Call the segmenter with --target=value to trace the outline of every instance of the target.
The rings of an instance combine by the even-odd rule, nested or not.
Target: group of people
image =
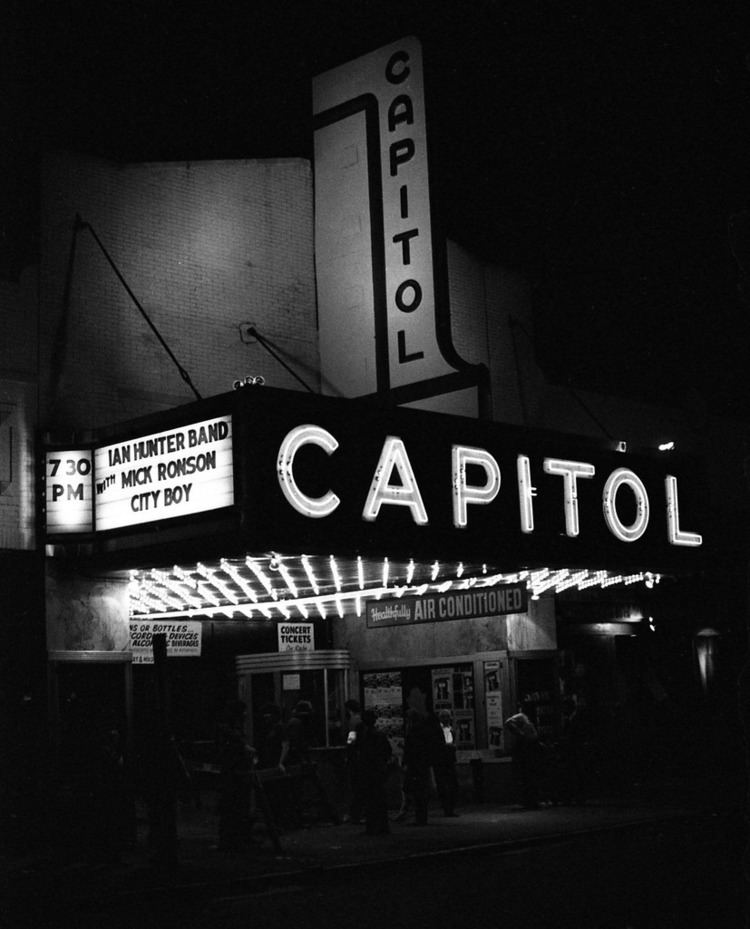
[[[522,704],[517,712],[505,721],[505,728],[513,735],[512,754],[517,793],[521,803],[526,809],[535,809],[544,804],[565,803],[578,803],[584,800],[586,791],[585,758],[587,733],[586,726],[575,701],[569,699],[564,702],[563,724],[559,739],[554,744],[548,744],[541,739],[533,718],[533,708],[527,703]]]
[[[455,737],[450,713],[443,709],[437,717],[426,709],[423,694],[417,691],[412,697],[406,719],[403,759],[400,770],[401,804],[395,819],[403,822],[413,810],[414,825],[427,825],[429,800],[433,778],[445,816],[455,817],[458,792]],[[358,701],[351,700],[346,703],[349,722],[347,740],[347,760],[350,774],[351,790],[350,821],[365,823],[367,835],[389,834],[387,783],[395,762],[390,742],[377,725],[377,717],[373,710],[362,711]]]
[[[300,785],[311,786],[318,801],[325,805],[332,819],[335,815],[311,765],[312,729],[312,704],[304,700],[297,702],[287,723],[282,722],[281,708],[274,704],[266,704],[261,711],[261,725],[256,747],[249,744],[245,732],[246,705],[240,700],[230,702],[218,728],[217,743],[221,773],[221,786],[219,806],[219,848],[232,851],[249,843],[253,824],[258,814],[257,789],[262,782],[263,789],[262,813],[273,818],[273,828],[291,828],[302,824],[302,801]]]
[[[427,709],[425,693],[415,688],[409,696],[402,759],[397,759],[373,709],[363,710],[357,700],[347,700],[346,759],[350,790],[349,821],[364,824],[367,835],[382,835],[390,833],[389,785],[400,787],[401,801],[395,820],[402,822],[411,819],[416,826],[427,825],[430,794],[435,789],[445,817],[457,816],[458,784],[456,766],[456,740],[450,712],[442,708],[437,715]],[[334,821],[338,816],[316,776],[314,765],[310,764],[312,706],[306,701],[300,701],[285,724],[279,707],[270,703],[262,708],[262,724],[256,749],[248,744],[245,734],[245,704],[236,700],[228,706],[218,734],[222,780],[219,808],[219,846],[230,851],[248,842],[257,812],[256,792],[260,779],[263,785],[263,801],[276,826],[293,828],[301,824],[300,786],[307,778]],[[524,707],[505,721],[505,727],[513,736],[513,759],[522,806],[532,810],[539,805],[543,747],[529,711]]]
[[[393,818],[400,823],[411,819],[415,826],[427,825],[430,794],[436,790],[445,817],[457,816],[458,784],[456,765],[456,738],[450,711],[442,709],[436,714],[427,709],[425,692],[415,687],[409,696],[402,758],[398,759],[372,708],[363,710],[357,700],[346,700],[346,760],[350,794],[348,821],[364,825],[368,835],[382,835],[390,833],[389,799],[393,799],[393,788],[400,789],[400,807]],[[256,748],[247,743],[245,733],[245,704],[235,700],[227,709],[218,737],[223,785],[219,807],[220,847],[230,849],[247,842],[257,810],[255,794],[259,775],[263,784],[264,801],[278,828],[293,828],[301,824],[301,786],[307,786],[334,822],[338,817],[310,763],[312,705],[301,700],[285,724],[279,707],[268,703],[261,711],[262,720]],[[512,753],[519,800],[526,809],[537,809],[544,795],[545,746],[539,737],[532,711],[523,706],[505,721],[505,728],[512,736]],[[573,715],[566,728],[569,759],[564,764],[563,788],[572,803],[581,795]]]
[[[402,758],[398,761],[373,709],[363,710],[357,700],[347,700],[346,759],[350,790],[349,821],[364,825],[367,835],[382,835],[390,833],[389,784],[400,785],[401,804],[394,818],[402,823],[412,817],[414,826],[427,825],[430,794],[435,788],[445,817],[457,816],[458,784],[456,766],[456,738],[450,712],[442,708],[437,715],[427,709],[425,693],[416,687],[409,696]],[[256,749],[248,745],[245,735],[245,704],[236,700],[228,709],[219,731],[222,783],[219,817],[220,847],[232,849],[248,840],[256,810],[253,794],[257,774],[263,775],[265,800],[277,825],[283,828],[300,825],[300,780],[285,776],[291,771],[304,772],[333,819],[337,816],[316,776],[310,761],[312,706],[305,700],[297,704],[290,719],[284,724],[279,707],[268,703],[262,710],[262,725]],[[513,739],[513,758],[520,801],[526,809],[539,806],[544,746],[532,721],[533,714],[523,707],[504,722]]]

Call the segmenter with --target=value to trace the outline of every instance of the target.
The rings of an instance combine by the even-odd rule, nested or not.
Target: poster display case
[[[475,685],[473,663],[467,662],[446,665],[365,671],[360,676],[363,708],[376,711],[379,727],[390,739],[395,754],[402,755],[405,732],[405,717],[414,688],[425,694],[425,707],[436,714],[447,708],[453,719],[457,750],[461,752],[469,752],[476,749]]]

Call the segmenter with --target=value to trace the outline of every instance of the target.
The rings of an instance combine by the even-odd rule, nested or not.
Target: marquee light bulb
[[[342,589],[342,580],[335,557],[331,554],[329,561],[331,572],[333,578],[336,591],[340,593]]]
[[[303,554],[301,561],[311,587],[316,595],[319,593],[319,585],[308,556]]]
[[[294,598],[298,597],[298,591],[295,583],[288,569],[282,559],[278,558],[278,570],[285,582],[289,591]]]

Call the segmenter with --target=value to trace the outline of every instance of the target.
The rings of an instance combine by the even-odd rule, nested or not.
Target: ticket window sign
[[[52,533],[88,532],[92,530],[93,505],[92,484],[92,450],[56,450],[47,452],[45,462],[46,485],[45,490],[46,516],[47,532]]]
[[[312,623],[280,623],[277,628],[278,642],[278,652],[301,651],[313,651],[315,647],[314,640],[314,627]]]

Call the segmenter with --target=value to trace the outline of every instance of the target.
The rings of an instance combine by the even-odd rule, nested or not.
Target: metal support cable
[[[253,326],[247,328],[247,333],[258,341],[260,345],[266,349],[285,369],[289,373],[307,390],[311,393],[315,394],[315,392],[276,352],[263,337],[262,337]]]
[[[181,365],[133,292],[91,225],[81,219],[80,215],[76,215],[76,230],[87,229],[91,234],[115,274],[136,307],[176,367],[181,377],[190,388],[198,400],[203,399],[194,385],[187,371]]]

